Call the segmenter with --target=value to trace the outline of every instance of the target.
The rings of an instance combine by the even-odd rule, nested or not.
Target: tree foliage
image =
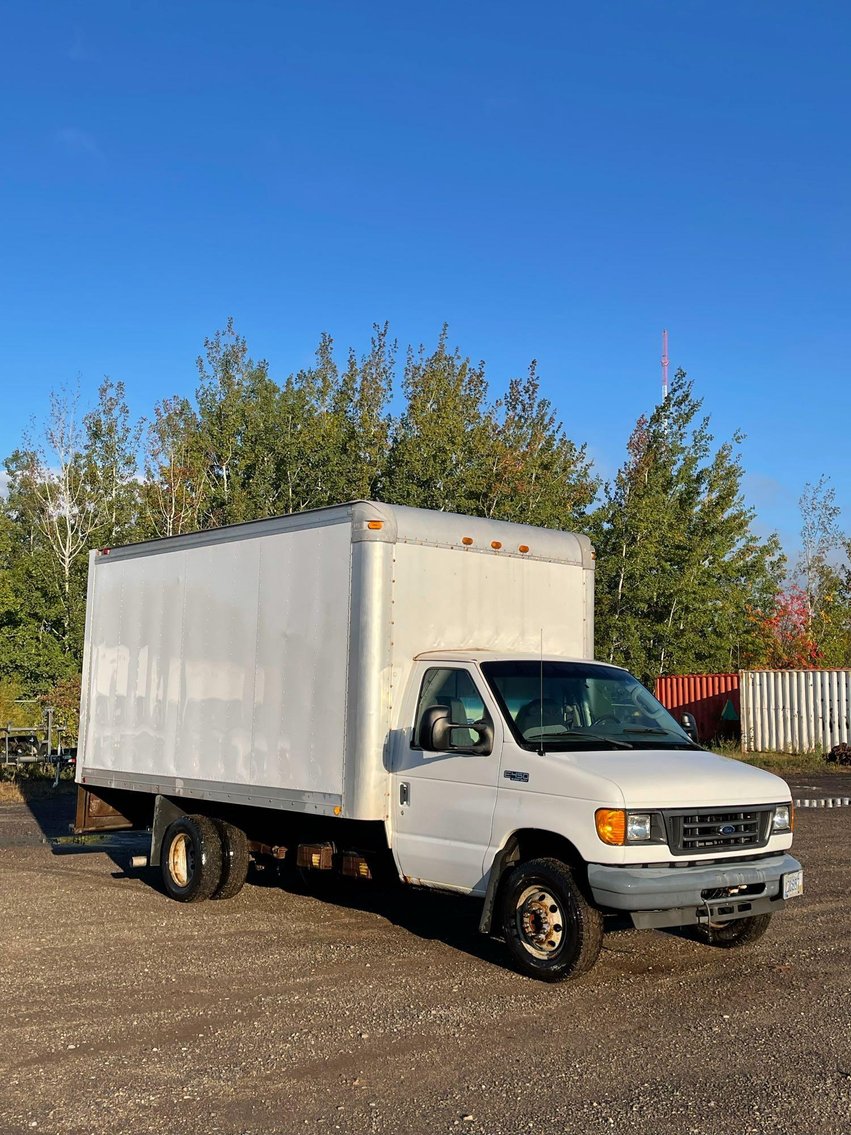
[[[708,421],[683,370],[676,372],[668,399],[648,418],[640,418],[628,442],[627,459],[605,492],[605,499],[594,519],[598,554],[597,611],[597,655],[626,666],[650,685],[659,674],[730,670],[750,662],[760,646],[751,613],[770,604],[778,586],[783,562],[776,539],[761,541],[752,532],[753,513],[743,502],[741,490],[742,471],[738,436],[714,449]]]
[[[798,582],[789,591],[799,598],[802,637],[812,646],[812,665],[845,666],[851,664],[851,540],[843,537],[838,524],[840,510],[836,503],[835,490],[826,477],[822,477],[814,484],[806,484],[799,502],[801,517],[801,552],[798,564]]]
[[[570,528],[581,522],[599,491],[601,481],[594,475],[585,445],[578,447],[567,435],[549,400],[541,397],[536,361],[532,361],[525,379],[511,379],[505,396],[497,402],[492,417],[495,429],[488,453],[488,472],[484,514],[494,518],[553,528]]]
[[[339,357],[331,335],[321,335],[311,363],[277,379],[266,361],[255,361],[231,320],[203,344],[193,393],[165,394],[146,420],[132,420],[123,384],[104,378],[95,405],[81,415],[76,391],[55,394],[44,421],[7,459],[8,497],[0,502],[0,679],[71,705],[81,658],[88,549],[159,537],[358,499],[373,499],[591,533],[598,547],[597,655],[626,664],[647,681],[664,672],[719,669],[806,657],[851,663],[851,577],[839,558],[835,498],[825,481],[807,489],[799,593],[782,586],[782,559],[775,539],[757,540],[741,492],[739,437],[716,446],[689,380],[679,371],[666,403],[635,424],[624,463],[611,484],[602,486],[584,445],[571,439],[554,406],[543,395],[535,362],[525,375],[500,382],[450,343],[446,326],[432,348],[408,349],[396,391],[397,347],[386,324],[374,326],[368,350]]]

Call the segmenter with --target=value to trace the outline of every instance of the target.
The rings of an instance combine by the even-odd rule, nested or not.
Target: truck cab
[[[703,749],[627,670],[598,662],[514,652],[444,650],[420,654],[414,661],[391,742],[392,798],[387,834],[400,875],[406,882],[483,897],[482,930],[501,932],[521,969],[554,981],[589,969],[599,952],[605,914],[628,914],[636,927],[694,926],[710,945],[741,946],[763,935],[773,913],[803,888],[800,864],[787,853],[792,841],[793,813],[790,790],[781,778]]]

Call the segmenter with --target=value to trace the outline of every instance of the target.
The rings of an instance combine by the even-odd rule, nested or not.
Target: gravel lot
[[[714,951],[681,934],[616,929],[608,935],[598,967],[579,982],[549,988],[506,969],[501,948],[477,935],[477,911],[465,901],[350,887],[336,904],[258,880],[229,902],[182,906],[165,898],[150,872],[126,872],[128,841],[56,855],[44,837],[66,832],[73,800],[0,805],[0,896],[3,1090],[0,1094],[0,1132],[279,1135],[298,1132],[389,1133],[672,1133],[842,1133],[851,1131],[851,919],[848,882],[851,808],[800,810],[795,850],[806,866],[806,896],[789,904],[760,943],[748,951]],[[849,776],[802,779],[796,796],[851,792]]]

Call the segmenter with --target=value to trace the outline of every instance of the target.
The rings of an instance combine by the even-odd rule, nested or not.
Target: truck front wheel
[[[703,924],[698,927],[698,936],[706,944],[721,948],[735,948],[747,946],[759,940],[767,930],[773,915],[769,913],[752,917],[722,922]]]
[[[603,932],[603,915],[587,902],[568,867],[557,859],[541,858],[522,863],[511,869],[504,883],[502,905],[502,926],[505,939],[514,962],[521,971],[540,980],[554,982],[579,976],[592,968],[600,952]]]
[[[183,815],[169,825],[164,835],[160,856],[162,875],[165,888],[170,897],[182,902],[194,902],[208,899],[219,886],[222,878],[222,843],[214,822],[205,816],[195,815]]]

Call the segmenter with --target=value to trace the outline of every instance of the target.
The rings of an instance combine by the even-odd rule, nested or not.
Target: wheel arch
[[[561,861],[574,869],[579,885],[587,891],[587,878],[585,861],[574,844],[563,835],[545,829],[523,828],[512,832],[494,857],[490,868],[488,882],[479,925],[480,932],[487,934],[491,932],[495,912],[498,908],[500,889],[508,870],[516,864],[532,858],[551,857]]]

